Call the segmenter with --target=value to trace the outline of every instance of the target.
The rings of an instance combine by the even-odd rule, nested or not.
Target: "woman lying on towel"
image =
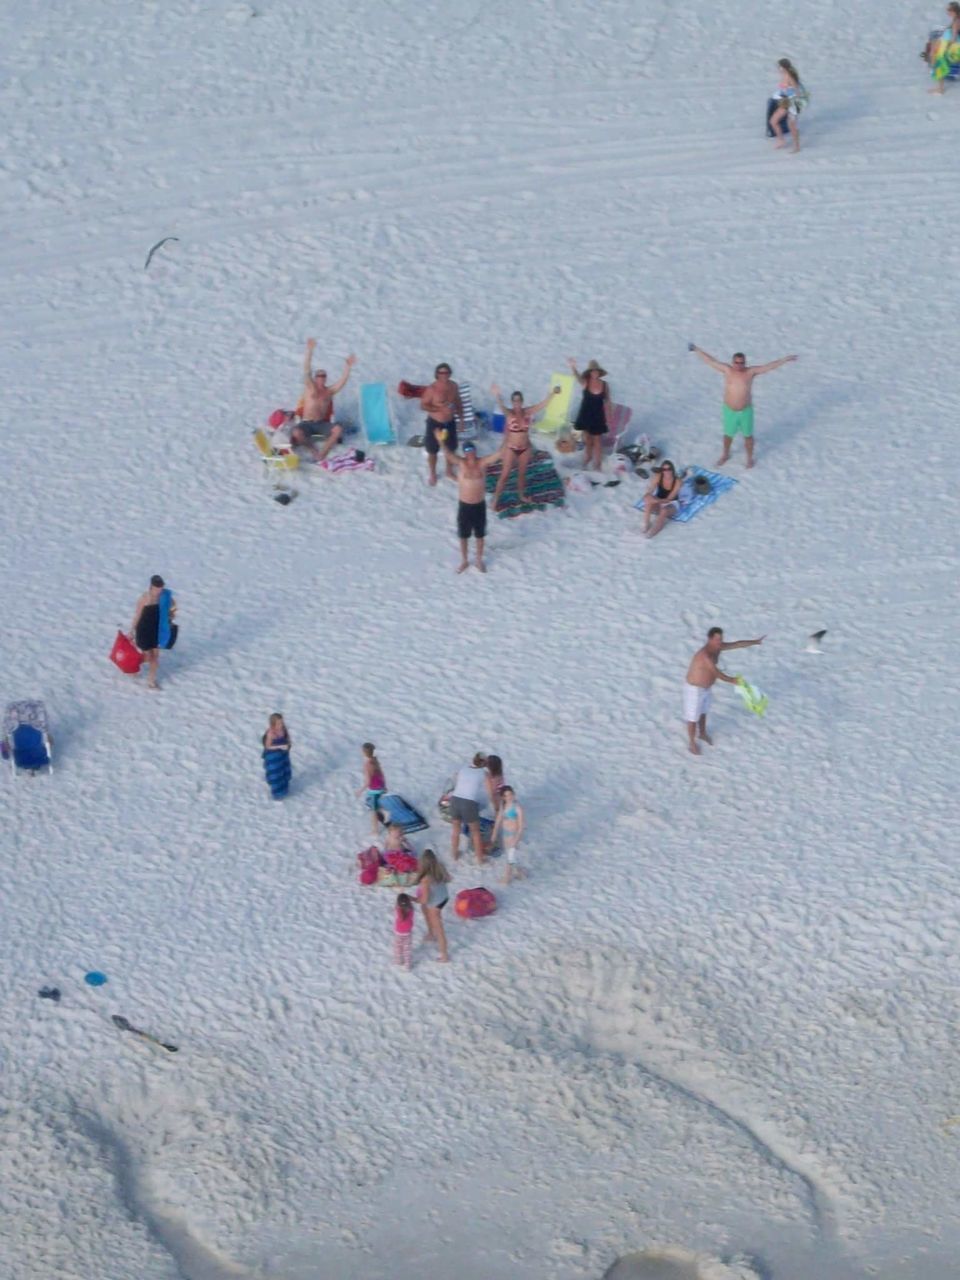
[[[948,80],[960,78],[960,4],[955,1],[947,5],[946,11],[950,24],[945,29],[932,31],[921,57],[930,65],[931,75],[935,82],[934,86],[929,92],[936,94],[943,94]]]
[[[649,538],[655,537],[662,529],[667,519],[676,513],[679,508],[682,477],[678,476],[673,463],[667,460],[659,467],[654,469],[653,476],[644,497],[644,535]]]

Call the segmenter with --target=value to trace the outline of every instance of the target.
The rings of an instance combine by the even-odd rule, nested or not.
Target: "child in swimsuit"
[[[502,835],[502,840],[507,859],[502,883],[508,885],[514,877],[526,878],[527,872],[516,863],[517,849],[525,829],[524,811],[517,801],[512,787],[505,784],[500,789],[502,803],[497,815],[494,827],[493,837],[494,843],[498,835]]]
[[[780,105],[770,117],[769,123],[776,139],[775,148],[783,147],[784,143],[779,127],[782,120],[786,117],[793,142],[793,151],[798,152],[800,148],[798,117],[802,106],[806,103],[808,95],[800,79],[798,71],[788,58],[783,58],[777,64],[782,76],[775,97],[780,100]]]
[[[394,943],[393,954],[394,964],[399,965],[410,971],[412,967],[412,946],[415,911],[412,899],[405,893],[399,893],[396,900],[394,924]]]
[[[357,797],[364,792],[364,802],[371,814],[371,829],[374,836],[378,835],[379,825],[378,812],[379,800],[386,791],[386,783],[382,768],[375,754],[375,747],[373,743],[367,742],[362,744],[364,783],[356,792]]]

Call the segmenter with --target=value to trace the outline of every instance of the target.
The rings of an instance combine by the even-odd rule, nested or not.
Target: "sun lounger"
[[[361,385],[359,392],[360,420],[368,445],[393,444],[398,443],[392,422],[386,383],[367,383]]]
[[[534,430],[544,433],[556,433],[570,426],[570,408],[576,381],[572,374],[554,373],[550,380],[550,388],[558,386],[561,388],[560,394],[552,396],[542,416],[534,425]]]

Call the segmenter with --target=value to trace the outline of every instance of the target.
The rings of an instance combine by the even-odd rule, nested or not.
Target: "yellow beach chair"
[[[300,464],[300,457],[294,451],[284,454],[277,451],[273,446],[262,429],[256,428],[253,432],[253,441],[256,448],[268,470],[274,473],[288,472],[298,468]]]
[[[571,373],[554,373],[551,377],[549,386],[553,388],[559,386],[561,390],[559,395],[552,396],[542,416],[534,425],[534,430],[543,433],[556,433],[570,426],[571,403],[576,381]]]

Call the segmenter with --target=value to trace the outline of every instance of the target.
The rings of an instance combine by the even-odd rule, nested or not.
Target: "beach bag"
[[[110,660],[125,674],[138,674],[143,663],[144,659],[142,654],[123,632],[118,630],[117,635],[109,655]]]
[[[480,918],[494,913],[497,908],[496,898],[490,890],[482,887],[460,890],[455,897],[455,913],[462,918]]]
[[[377,846],[371,846],[358,853],[357,860],[359,871],[358,878],[360,883],[364,885],[371,885],[377,883],[380,866],[380,852]]]

